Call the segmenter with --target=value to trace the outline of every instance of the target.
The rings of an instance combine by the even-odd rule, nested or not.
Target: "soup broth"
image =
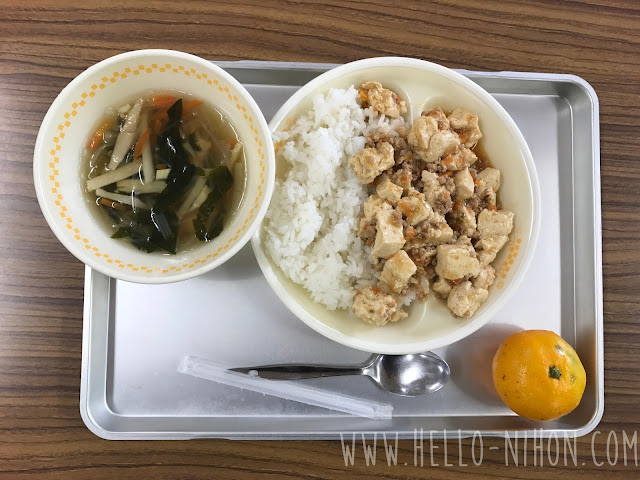
[[[174,254],[190,250],[216,238],[230,222],[242,202],[246,181],[246,160],[243,145],[229,121],[216,109],[191,96],[178,92],[149,92],[108,110],[91,135],[82,154],[81,184],[91,209],[112,236],[126,242],[143,251]]]

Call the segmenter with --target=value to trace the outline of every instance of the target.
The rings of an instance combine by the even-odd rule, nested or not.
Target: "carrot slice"
[[[150,134],[150,130],[148,127],[140,136],[135,146],[134,151],[134,159],[137,158],[142,155],[142,150],[149,138]]]
[[[184,103],[182,109],[183,113],[192,109],[202,104],[203,103],[201,100],[197,99],[186,103]]]
[[[159,95],[152,97],[151,102],[152,106],[162,106],[169,103],[173,104],[177,100],[175,96],[171,95]]]
[[[103,136],[105,132],[109,127],[111,123],[111,119],[106,119],[104,122],[103,121],[93,135],[88,143],[88,148],[92,150],[96,148],[103,140]]]

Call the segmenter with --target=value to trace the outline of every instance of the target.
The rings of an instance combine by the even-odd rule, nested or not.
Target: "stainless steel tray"
[[[534,261],[519,291],[493,321],[469,338],[436,352],[451,364],[452,380],[443,390],[424,398],[402,398],[380,391],[367,378],[326,378],[310,382],[345,393],[394,404],[394,420],[385,422],[362,419],[236,389],[178,374],[175,369],[185,353],[242,365],[287,362],[358,362],[368,355],[331,342],[305,326],[282,305],[263,278],[249,245],[219,269],[196,279],[165,286],[146,286],[117,281],[86,268],[83,350],[80,407],[86,426],[98,436],[109,439],[180,439],[206,437],[281,439],[339,438],[340,433],[398,432],[400,437],[413,437],[415,428],[433,432],[434,437],[460,430],[462,435],[527,435],[537,428],[536,435],[584,435],[596,427],[603,413],[603,344],[598,101],[595,92],[583,79],[569,75],[503,72],[461,72],[490,92],[511,114],[529,143],[540,177],[543,207],[541,236]],[[500,401],[490,387],[490,360],[503,333],[520,328],[554,330],[575,346],[586,367],[588,382],[582,403],[571,415],[550,423],[535,423],[513,415]],[[269,119],[297,88],[334,65],[254,62],[222,62],[218,63],[246,85]],[[138,306],[144,298],[145,314]]]

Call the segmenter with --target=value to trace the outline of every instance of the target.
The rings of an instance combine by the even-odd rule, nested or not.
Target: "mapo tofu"
[[[372,194],[365,203],[357,234],[370,249],[371,261],[377,273],[378,283],[359,291],[354,298],[353,312],[363,320],[376,326],[397,321],[407,316],[402,307],[414,300],[423,301],[432,293],[443,299],[454,316],[468,318],[474,315],[487,298],[496,276],[492,263],[499,252],[507,243],[514,224],[514,213],[500,208],[498,195],[502,180],[500,171],[490,165],[486,159],[479,161],[477,146],[482,136],[479,117],[461,107],[449,112],[436,108],[421,113],[408,128],[398,128],[395,133],[381,131],[370,134],[365,148],[351,157],[350,164],[359,180],[369,186]],[[376,82],[366,82],[359,89],[364,108],[371,107],[394,120],[406,113],[406,106],[397,94]]]

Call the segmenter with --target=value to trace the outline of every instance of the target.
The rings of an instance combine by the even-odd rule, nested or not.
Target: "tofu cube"
[[[380,278],[383,281],[396,293],[400,293],[409,280],[417,271],[417,267],[404,250],[400,250],[388,258],[384,265]]]
[[[437,277],[439,278],[433,283],[432,288],[437,294],[444,298],[447,298],[452,288],[452,284],[447,280],[441,277]]]
[[[445,222],[435,224],[431,225],[424,233],[424,239],[426,243],[435,246],[443,244],[449,242],[453,236],[453,231],[449,225]]]
[[[488,167],[478,173],[478,179],[484,184],[485,188],[491,188],[496,193],[500,187],[501,183],[501,175],[499,170],[494,168]]]
[[[480,233],[480,238],[491,235],[509,235],[513,227],[514,213],[506,210],[492,211],[485,209],[479,213],[478,218],[477,227]]]
[[[482,136],[479,126],[478,117],[465,110],[457,107],[448,118],[451,128],[455,131],[459,133],[460,140],[464,143],[465,146],[470,148],[478,142]]]
[[[508,235],[490,235],[485,237],[476,243],[475,247],[477,251],[477,256],[481,266],[485,266],[493,262],[498,253],[508,241]]]
[[[470,238],[469,237],[465,235],[460,235],[462,236],[459,236],[455,243],[457,245],[466,247],[470,249],[473,249],[473,245]]]
[[[415,119],[407,138],[408,143],[418,151],[426,151],[429,147],[432,136],[438,132],[438,123],[435,118],[428,116],[420,116]]]
[[[420,152],[423,160],[428,163],[437,161],[441,158],[449,154],[453,154],[457,150],[461,143],[458,135],[450,130],[439,130],[430,139],[429,147],[425,153]]]
[[[387,258],[401,249],[405,242],[403,231],[402,221],[400,213],[393,210],[382,210],[377,212],[376,216],[377,220],[377,231],[373,248],[371,254],[375,258]]]
[[[395,164],[394,155],[392,146],[386,142],[383,142],[378,145],[378,148],[366,148],[350,158],[349,162],[356,175],[362,183],[369,184],[373,182],[377,176]]]
[[[439,182],[438,176],[434,173],[424,170],[422,173],[422,179],[424,186],[423,193],[428,204],[434,209],[437,207],[438,203],[440,203],[450,195],[446,188]]]
[[[360,88],[366,92],[368,104],[376,110],[390,118],[397,118],[402,114],[406,113],[406,103],[402,100],[400,100],[396,93],[388,89],[382,87],[380,83],[372,81],[364,83]]]
[[[415,192],[401,199],[398,203],[398,209],[407,219],[407,221],[412,227],[426,220],[431,216],[432,210],[431,206],[426,201],[425,196],[421,193]]]
[[[390,204],[395,206],[400,201],[403,191],[403,187],[396,185],[385,175],[383,179],[381,179],[376,188],[376,191],[379,197],[389,202]]]
[[[393,208],[390,204],[377,195],[371,195],[368,199],[364,204],[363,211],[365,220],[368,222],[372,222],[376,219],[376,215],[378,211],[385,210],[392,210]]]
[[[442,161],[442,165],[446,170],[455,171],[459,171],[469,167],[471,165],[477,161],[477,156],[473,151],[466,147],[462,147],[462,148],[455,152],[446,156]]]
[[[473,178],[468,168],[458,171],[454,177],[455,191],[456,198],[460,200],[464,200],[472,197],[474,192],[475,187]]]
[[[365,288],[360,292],[355,295],[352,307],[354,314],[367,323],[378,326],[385,324],[393,318],[397,321],[394,315],[397,310],[397,303],[393,296],[381,292],[379,288],[370,286]]]
[[[442,187],[438,180],[438,176],[436,173],[430,172],[427,170],[423,170],[422,175],[422,179],[425,189],[433,189]]]
[[[447,305],[453,314],[459,317],[466,318],[471,317],[488,297],[488,292],[486,289],[474,287],[470,281],[465,281],[452,288],[448,296]]]
[[[480,271],[480,264],[478,260],[474,255],[473,249],[466,246],[454,244],[455,245],[447,244],[437,246],[437,254],[435,271],[440,276],[446,279],[454,280],[469,276],[472,277],[478,275]]]
[[[488,289],[495,281],[495,270],[491,265],[483,266],[480,272],[477,276],[472,279],[473,286],[479,288]]]

